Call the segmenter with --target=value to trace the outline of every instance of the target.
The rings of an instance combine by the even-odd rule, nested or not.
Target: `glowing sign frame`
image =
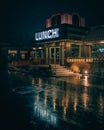
[[[49,29],[49,30],[36,33],[35,34],[35,40],[38,41],[50,39],[58,38],[59,36],[59,28],[54,28],[56,29]]]

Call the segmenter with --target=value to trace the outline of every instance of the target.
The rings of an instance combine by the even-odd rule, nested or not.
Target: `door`
[[[58,47],[51,47],[50,50],[50,54],[49,52],[50,56],[50,64],[59,64],[60,62],[60,48]]]

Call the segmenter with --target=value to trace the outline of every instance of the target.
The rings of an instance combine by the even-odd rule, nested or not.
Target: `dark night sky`
[[[45,20],[55,13],[69,13],[76,12],[85,17],[87,26],[104,25],[104,13],[103,0],[0,0],[0,42],[17,43],[27,43],[31,41],[33,37],[35,32],[45,28]]]

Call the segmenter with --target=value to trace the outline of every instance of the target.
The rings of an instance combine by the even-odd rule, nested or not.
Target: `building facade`
[[[91,56],[90,53],[91,49],[89,45],[85,45],[83,44],[83,40],[86,36],[89,30],[89,29],[85,27],[85,19],[78,14],[76,13],[72,13],[74,14],[57,14],[53,15],[49,18],[46,21],[46,28],[43,30],[36,33],[35,34],[34,46],[35,56],[37,56],[37,57],[45,60],[44,62],[47,64],[57,64],[64,65],[68,63],[68,59],[73,59],[78,58],[76,59],[86,58],[84,57],[88,58]],[[36,44],[38,46],[35,48]]]
[[[32,44],[27,46],[26,45],[22,46],[20,45],[17,47],[12,47],[8,49],[8,56],[10,61],[19,61],[19,60],[23,61],[28,60],[32,60],[34,64],[45,64],[49,65],[53,64],[66,65],[70,63],[83,62],[92,62],[97,58],[98,60],[102,56],[103,58],[104,48],[104,26],[88,28],[85,25],[85,18],[76,13],[68,14],[69,13],[61,14],[57,13],[59,14],[52,15],[50,18],[46,19],[46,25],[45,29],[35,33],[34,36],[34,40]],[[98,56],[97,52],[98,54],[99,52],[99,58]]]

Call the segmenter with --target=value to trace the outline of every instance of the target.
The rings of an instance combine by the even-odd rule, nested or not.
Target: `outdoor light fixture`
[[[31,48],[34,50],[36,50],[36,48]]]
[[[38,49],[42,49],[42,47],[38,47]]]
[[[89,72],[86,70],[83,72],[86,74]]]

